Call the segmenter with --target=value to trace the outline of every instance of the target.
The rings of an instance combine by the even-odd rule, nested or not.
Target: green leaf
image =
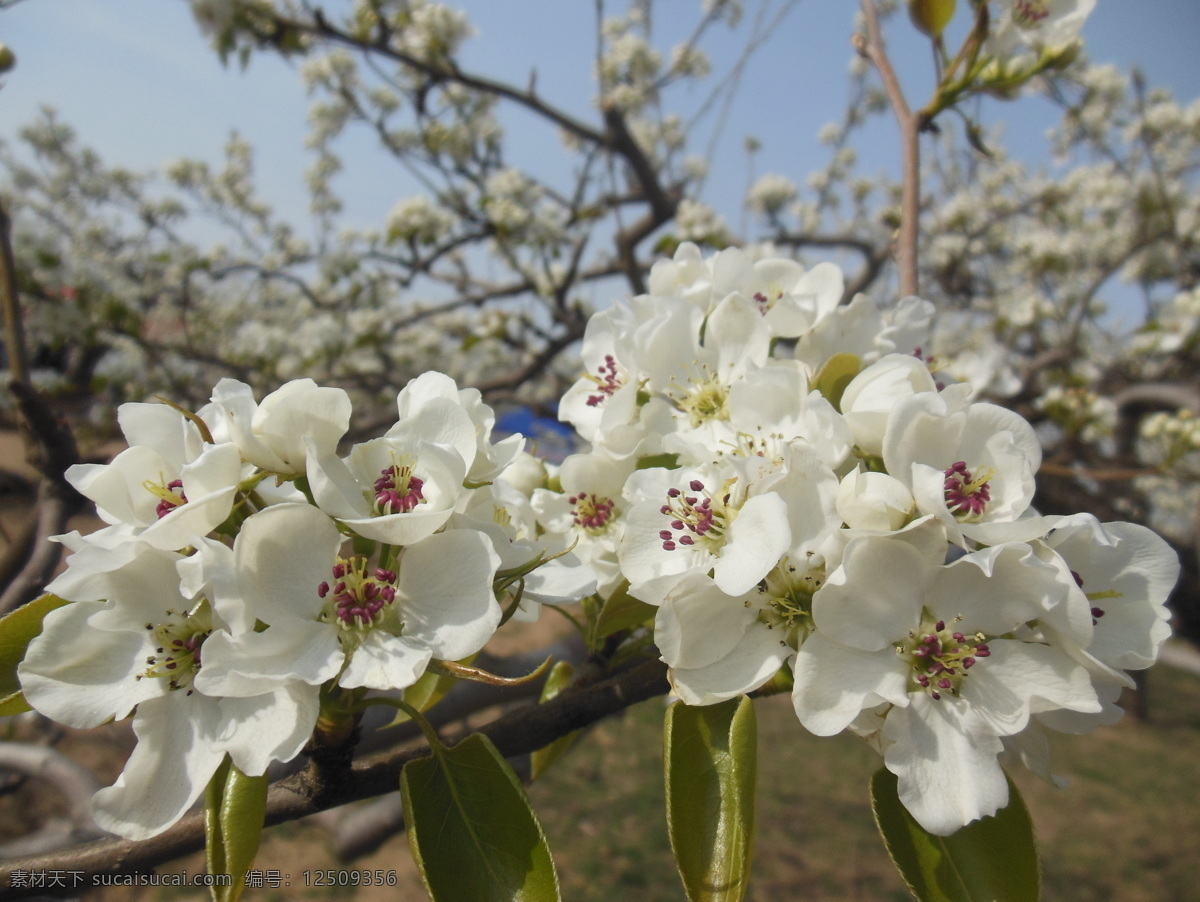
[[[456,677],[427,669],[417,681],[403,691],[403,700],[423,713],[436,705],[459,681]],[[411,719],[405,711],[398,710],[395,717],[386,727],[392,727],[406,722]],[[472,654],[458,663],[469,664],[475,659],[476,655]]]
[[[70,603],[60,597],[47,593],[0,618],[0,716],[21,713],[32,710],[23,696],[17,674],[17,667],[22,660],[31,641],[41,633],[43,620],[49,612]]]
[[[622,630],[635,628],[653,620],[657,612],[657,608],[635,598],[628,593],[628,582],[623,580],[620,585],[605,601],[597,619],[594,631],[594,639],[601,639]]]
[[[843,352],[834,355],[825,362],[814,377],[812,384],[840,413],[840,403],[846,387],[862,369],[862,362],[858,356]]]
[[[676,701],[668,710],[665,725],[665,761],[669,836],[689,902],[735,902],[744,898],[748,884],[755,825],[755,791],[757,767],[757,732],[754,705],[746,696],[710,706],[688,706]]]
[[[206,853],[207,867],[209,875],[226,874],[233,878],[229,885],[211,887],[215,902],[236,902],[244,888],[246,871],[253,865],[260,843],[264,822],[268,781],[267,774],[256,777],[245,776],[227,757],[208,785],[206,793]]]
[[[872,804],[877,824],[892,859],[915,897],[922,902],[1034,902],[1040,898],[1040,876],[1032,823],[1027,809],[1015,785],[1009,780],[1010,803],[993,817],[985,817],[966,826],[949,836],[936,836],[925,831],[904,807],[898,796],[898,778],[884,767],[873,776],[871,783]]]
[[[535,750],[531,755],[531,779],[536,780],[573,745],[580,731],[574,731],[566,735],[560,737],[541,749]],[[574,667],[569,661],[557,661],[549,673],[540,695],[540,702],[544,702],[555,697],[565,688],[570,685],[574,675]]]
[[[678,467],[678,454],[672,453],[660,453],[662,454],[644,456],[638,459],[636,469],[640,470],[654,468],[674,469]]]
[[[520,781],[489,739],[481,734],[473,734],[449,750],[435,745],[432,756],[409,762],[402,770],[400,781],[407,832],[413,856],[428,892],[435,902],[557,902],[560,898],[557,876],[544,834],[531,808]]]

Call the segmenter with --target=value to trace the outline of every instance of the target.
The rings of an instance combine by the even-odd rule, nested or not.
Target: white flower
[[[952,541],[963,546],[968,538],[987,544],[1033,539],[1045,533],[1049,525],[1035,517],[1022,519],[1033,498],[1034,476],[1041,462],[1041,446],[1029,423],[1018,414],[995,405],[980,403],[963,406],[954,391],[963,386],[952,386],[939,393],[923,393],[900,399],[891,410],[883,444],[883,457],[887,472],[909,486],[921,514],[935,516],[943,523]]]
[[[655,468],[637,471],[628,479],[624,495],[629,515],[618,553],[621,570],[631,582],[629,593],[651,604],[660,604],[667,593],[689,573],[706,573],[712,569],[717,586],[730,595],[742,595],[767,574],[791,543],[786,502],[768,489],[781,472],[762,475],[760,459],[726,459],[721,465],[668,470]]]
[[[899,400],[920,393],[930,393],[936,390],[934,379],[923,361],[910,355],[894,354],[885,356],[858,373],[845,389],[840,402],[841,411],[854,436],[855,442],[862,451],[880,457],[889,415]]]
[[[453,449],[408,434],[374,439],[354,446],[345,461],[333,455],[319,455],[314,449],[308,459],[308,477],[314,500],[319,508],[365,538],[397,545],[411,544],[431,535],[444,525],[452,513],[462,491],[465,467],[462,459]]]
[[[197,427],[176,411],[164,404],[123,404],[117,416],[130,446],[107,465],[78,464],[67,469],[66,478],[79,492],[96,503],[99,516],[111,525],[126,524],[145,543],[162,550],[179,550],[186,546],[193,534],[204,535],[222,523],[230,515],[241,472],[241,459],[237,448],[230,444],[203,444]]]
[[[213,636],[197,684],[202,690],[233,695],[249,695],[296,683],[308,684],[314,697],[319,686],[333,677],[345,688],[401,689],[414,684],[432,658],[458,660],[479,650],[496,630],[501,613],[490,586],[499,562],[487,537],[473,530],[447,530],[403,549],[394,570],[390,562],[371,563],[362,554],[341,555],[342,536],[328,516],[307,505],[284,504],[267,508],[246,520],[233,548],[238,591],[250,617],[267,625],[265,630],[232,637]]]
[[[1007,57],[1026,47],[1038,50],[1064,48],[1076,39],[1084,23],[1095,7],[1096,0],[997,0],[992,15],[992,22],[984,50],[990,56]]]
[[[81,729],[128,716],[135,707],[134,728],[139,742],[115,785],[96,794],[93,807],[99,826],[130,839],[147,839],[175,823],[199,796],[227,753],[247,775],[261,775],[272,760],[288,761],[302,749],[317,719],[317,700],[286,686],[240,693],[244,697],[228,698],[201,690],[196,682],[202,652],[214,635],[227,636],[210,591],[200,595],[205,580],[188,571],[206,566],[205,558],[228,550],[196,540],[202,550],[189,559],[141,545],[139,554],[121,568],[97,576],[92,587],[106,601],[79,601],[54,611],[46,617],[41,634],[31,645],[18,671],[26,697],[34,708],[58,721]],[[219,561],[206,563],[210,571],[222,567]]]
[[[250,386],[231,379],[222,379],[213,390],[212,401],[224,416],[223,427],[245,460],[264,470],[284,476],[297,476],[305,472],[309,447],[331,456],[350,425],[351,404],[348,395],[341,389],[317,386],[311,379],[300,379],[289,382],[256,404]]]
[[[1007,802],[1007,786],[996,757],[1003,748],[999,738],[1023,731],[1034,713],[1062,708],[1087,713],[1101,710],[1086,669],[1061,650],[1041,641],[1025,642],[1018,635],[1060,601],[1066,590],[1055,567],[1040,562],[1026,545],[998,545],[943,565],[946,543],[941,527],[933,522],[898,536],[863,537],[850,542],[840,567],[812,599],[815,630],[801,646],[795,660],[793,703],[801,722],[817,735],[832,735],[851,725],[862,712],[890,703],[881,726],[886,766],[900,778],[900,799],[928,831],[945,836],[978,817],[991,814]]]

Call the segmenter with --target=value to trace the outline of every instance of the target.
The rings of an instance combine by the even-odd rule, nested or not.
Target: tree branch
[[[480,729],[506,757],[532,752],[569,733],[590,725],[639,702],[668,692],[665,664],[652,660],[590,686],[569,690],[545,703],[506,714]],[[145,872],[165,862],[200,849],[204,844],[204,812],[194,812],[166,831],[142,843],[110,838],[45,855],[0,861],[0,886],[5,887],[5,898],[13,900],[35,896],[68,896],[77,894],[75,887],[11,887],[13,873],[56,870],[111,875]],[[395,791],[403,765],[429,754],[424,746],[373,756],[340,773],[322,772],[310,762],[304,770],[273,785],[267,797],[266,825],[275,825],[337,806]],[[466,732],[452,738],[455,742],[465,737]]]

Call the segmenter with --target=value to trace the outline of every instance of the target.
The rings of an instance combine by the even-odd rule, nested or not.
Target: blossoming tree
[[[1073,68],[1088,0],[911,0],[908,13],[932,42],[938,87],[924,108],[910,108],[885,48],[879,9],[864,0],[856,34],[861,98],[828,137],[837,152],[807,200],[785,175],[764,175],[749,194],[774,245],[742,248],[692,195],[696,167],[681,158],[687,135],[659,104],[672,82],[705,75],[704,32],[741,16],[738,2],[707,2],[693,36],[665,64],[650,39],[649,3],[600,26],[598,114],[585,118],[456,63],[470,27],[461,12],[424,0],[361,0],[343,20],[293,0],[193,0],[197,17],[224,57],[271,51],[305,58],[319,159],[311,187],[324,238],[310,247],[254,197],[248,148],[234,140],[225,173],[182,162],[169,175],[189,200],[153,198],[136,176],[105,169],[53,118],[26,133],[51,176],[7,160],[29,224],[5,250],[6,304],[26,303],[28,336],[69,390],[104,385],[128,447],[107,463],[81,463],[32,382],[16,314],[8,322],[12,391],[45,460],[47,523],[60,522],[72,491],[93,502],[104,527],[55,536],[71,553],[60,573],[36,554],[15,574],[0,627],[0,715],[32,711],[79,729],[131,716],[137,744],[120,777],[93,797],[94,823],[123,838],[0,864],[8,893],[38,893],[29,875],[67,860],[97,873],[148,867],[204,843],[221,900],[239,896],[264,826],[400,788],[411,851],[433,899],[559,898],[551,850],[507,758],[532,752],[535,777],[579,739],[577,730],[645,698],[673,692],[665,720],[667,822],[689,899],[743,899],[754,837],[755,697],[787,692],[799,723],[819,737],[851,731],[882,756],[870,793],[885,843],[918,898],[1037,898],[1032,826],[1004,767],[1023,765],[1052,782],[1047,737],[1116,721],[1120,694],[1159,654],[1180,569],[1178,552],[1137,518],[1186,534],[1161,494],[1186,495],[1196,443],[1184,374],[1196,350],[1191,179],[1198,113],[1134,84],[1133,103],[1114,72]],[[1013,94],[1045,75],[1067,111],[1061,148],[1097,156],[1062,180],[1033,180],[968,119],[969,148],[947,146],[923,192],[920,148],[970,96]],[[383,230],[335,237],[334,140],[351,122],[367,126],[426,182],[430,193],[400,202]],[[487,666],[486,645],[509,621],[535,618],[548,605],[577,625],[587,659],[502,677]],[[567,193],[506,161],[497,106],[512,103],[562,129],[580,176]],[[465,681],[501,689],[539,684],[539,699],[448,745],[429,720]],[[903,177],[897,187],[854,178],[851,138],[878,103],[873,77],[899,125]],[[553,402],[578,442],[557,464],[496,429],[495,404]],[[1119,344],[1097,295],[1118,269],[1146,289],[1147,314],[1133,352]],[[361,720],[378,706],[418,725],[426,745],[355,760]],[[241,241],[202,254],[176,231],[191,202],[233,223]],[[624,278],[627,294],[587,316],[579,286]],[[84,227],[101,204],[124,206],[139,217]],[[470,251],[486,248],[508,278],[474,272]],[[73,260],[107,243],[111,265],[84,272]],[[1094,497],[1115,471],[1153,481]],[[267,768],[304,757],[304,769],[271,785]],[[195,333],[232,335],[224,349],[196,347]],[[1067,223],[1077,247],[1044,237],[1052,223]],[[396,296],[420,289],[439,299],[403,308]],[[855,272],[806,255],[832,247]],[[963,21],[961,47],[946,43],[955,14]],[[894,255],[898,292],[880,279]]]

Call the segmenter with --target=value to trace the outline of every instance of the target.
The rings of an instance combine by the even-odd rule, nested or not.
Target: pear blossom
[[[212,401],[224,420],[213,427],[225,429],[245,460],[264,470],[286,477],[304,474],[310,448],[315,448],[319,453],[332,454],[349,426],[351,407],[348,395],[341,389],[317,386],[311,379],[299,379],[289,382],[256,403],[250,386],[232,379],[222,379],[213,390]]]
[[[944,836],[977,818],[993,813],[1007,802],[1007,786],[996,757],[1004,748],[999,738],[1024,731],[1033,714],[1058,708],[1087,713],[1101,710],[1087,670],[1060,647],[1019,638],[1024,630],[1062,600],[1067,591],[1058,569],[1039,560],[1027,544],[999,545],[967,555],[948,565],[943,563],[946,540],[940,523],[931,522],[900,536],[868,536],[851,541],[840,566],[813,597],[814,631],[800,647],[794,662],[794,708],[803,725],[817,735],[832,735],[848,727],[865,711],[890,703],[880,726],[885,765],[900,778],[900,800],[926,830]]]
[[[284,686],[304,684],[313,698],[322,684],[335,678],[343,688],[401,689],[414,684],[433,658],[456,660],[478,651],[494,633],[502,614],[490,587],[500,560],[484,535],[474,530],[447,530],[403,548],[397,561],[371,562],[362,554],[342,553],[343,537],[329,517],[309,505],[283,504],[270,507],[247,519],[233,546],[238,594],[249,616],[267,626],[260,632],[212,637],[197,684],[203,691],[245,697]]]
[[[196,682],[207,643],[212,637],[229,635],[212,598],[213,590],[187,571],[199,567],[210,549],[198,538],[199,553],[188,558],[141,544],[139,553],[120,568],[92,575],[91,594],[104,600],[77,600],[50,613],[17,671],[26,697],[35,709],[70,727],[87,728],[135,713],[132,725],[139,741],[116,784],[97,793],[93,805],[96,822],[105,829],[131,839],[147,839],[172,825],[197,799],[227,754],[246,775],[260,776],[272,760],[287,761],[301,751],[317,718],[317,700],[284,685],[234,698],[204,691]]]
[[[205,444],[196,426],[166,404],[123,404],[118,411],[118,420],[130,445],[108,464],[77,464],[67,469],[66,478],[80,493],[96,503],[99,516],[111,525],[126,524],[142,541],[161,550],[183,549],[192,535],[204,535],[221,524],[230,514],[241,476],[241,458],[236,447],[230,444]]]
[[[955,394],[953,385],[941,393],[919,393],[897,401],[890,414],[883,443],[883,459],[887,472],[909,487],[921,514],[937,517],[946,528],[952,542],[965,546],[969,538],[986,544],[1034,539],[1046,532],[1048,525],[1038,518],[1021,519],[1031,504],[1034,491],[1034,475],[1041,463],[1041,446],[1029,423],[1017,413],[986,403],[963,404],[964,396]]]

